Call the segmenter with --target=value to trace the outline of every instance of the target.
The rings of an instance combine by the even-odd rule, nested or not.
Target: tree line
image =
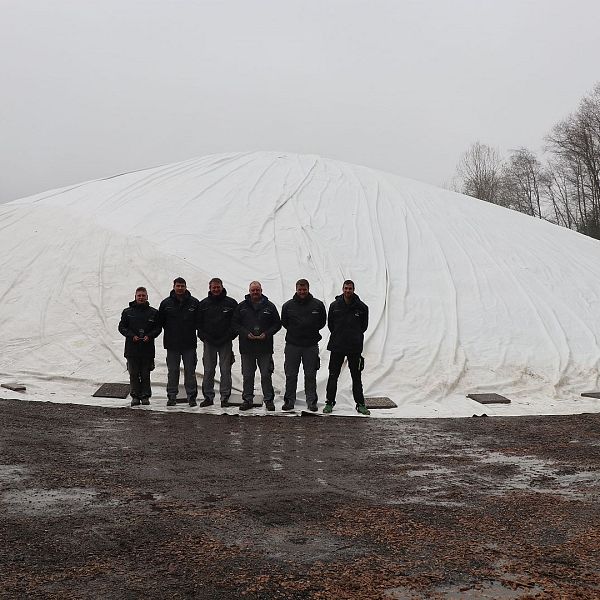
[[[521,212],[537,218],[544,219],[600,240],[600,82],[582,99],[577,110],[568,117],[554,126],[546,137],[545,155],[541,158],[525,147],[512,150],[507,157],[501,156],[498,150],[479,142],[474,143],[462,156],[457,166],[456,191]]]

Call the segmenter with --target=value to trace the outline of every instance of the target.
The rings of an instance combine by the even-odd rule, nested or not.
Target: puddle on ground
[[[95,491],[83,488],[71,488],[49,489],[32,488],[27,490],[13,490],[3,492],[0,496],[0,503],[4,504],[10,511],[22,514],[34,515],[62,514],[85,508],[92,504],[97,495]]]
[[[466,506],[465,502],[439,499],[435,499],[435,493],[431,496],[422,496],[416,495],[406,496],[397,500],[389,500],[385,503],[388,505],[394,505],[415,504],[432,506],[451,507],[462,507]]]
[[[454,474],[453,470],[444,467],[433,465],[422,465],[425,467],[421,469],[415,469],[406,471],[405,474],[410,477],[426,477],[438,475],[447,475]]]
[[[533,490],[539,493],[547,493],[567,497],[571,499],[585,499],[588,495],[598,493],[600,478],[597,472],[588,471],[584,472],[568,473],[561,472],[561,466],[532,456],[511,456],[496,452],[492,452],[477,457],[480,464],[503,465],[510,465],[518,467],[517,471],[505,477],[502,483],[495,479],[496,490],[489,490],[489,493],[500,495],[507,491],[518,490]]]
[[[530,597],[543,592],[542,588],[535,586],[524,588],[513,589],[505,586],[499,582],[489,582],[482,584],[477,584],[470,587],[464,585],[450,586],[442,586],[429,590],[426,597],[431,598],[438,598],[446,600],[513,600],[526,597]],[[384,593],[384,598],[391,600],[418,600],[424,597],[422,592],[416,592],[404,587],[387,589]]]
[[[8,484],[12,484],[19,483],[29,476],[28,471],[26,468],[19,465],[14,465],[0,464],[0,489]]]

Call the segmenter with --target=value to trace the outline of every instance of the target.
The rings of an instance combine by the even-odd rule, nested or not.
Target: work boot
[[[168,397],[167,402],[167,406],[176,406],[177,402],[176,403],[176,398],[172,397]]]
[[[308,410],[312,412],[317,412],[317,403],[315,402],[311,403],[310,402],[307,406]]]
[[[356,407],[357,412],[358,412],[363,415],[370,415],[370,411],[367,408],[365,404],[357,404]]]
[[[293,411],[294,409],[294,405],[291,403],[287,401],[285,401],[282,407],[282,410],[285,411]]]
[[[226,397],[222,397],[221,400],[221,407],[223,408],[230,407],[231,405],[229,402],[229,398],[228,396]]]
[[[196,398],[190,398],[188,402],[190,407],[195,407],[197,406],[197,402]]]
[[[131,401],[131,405],[132,407],[141,405],[140,404],[140,399],[136,397],[133,397]]]
[[[200,403],[200,407],[205,407],[212,406],[214,403],[214,401],[210,399],[206,398]]]
[[[326,403],[323,409],[323,413],[326,414],[328,414],[332,412],[333,410],[333,404],[327,403]]]
[[[249,410],[253,408],[253,404],[252,401],[248,401],[244,400],[240,406],[239,409],[241,411],[245,411]]]
[[[149,405],[150,403],[150,401],[148,397],[143,397],[141,400],[141,404],[144,405]]]
[[[275,407],[274,402],[273,400],[265,400],[265,407],[267,411],[275,411]]]

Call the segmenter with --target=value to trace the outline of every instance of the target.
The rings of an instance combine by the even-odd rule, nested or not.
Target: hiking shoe
[[[168,398],[167,402],[167,406],[176,406],[177,403],[175,398]]]
[[[150,402],[149,398],[145,397],[141,399],[141,404],[144,405],[149,405],[150,403]]]
[[[206,398],[200,403],[200,407],[205,407],[212,406],[214,403],[214,401],[210,399]]]
[[[273,399],[269,401],[265,401],[265,407],[267,411],[275,411],[275,407]]]
[[[323,413],[326,414],[328,414],[332,412],[333,410],[333,405],[329,403],[326,403],[323,409]]]
[[[140,399],[138,398],[132,398],[131,403],[131,407],[138,406],[140,405]]]
[[[229,402],[229,397],[225,397],[221,399],[221,403],[220,404],[222,408],[230,407],[231,405]]]
[[[316,403],[312,403],[307,406],[308,410],[312,412],[317,412],[318,408],[317,407],[317,403],[315,402]]]
[[[195,398],[190,398],[188,403],[190,407],[195,407],[197,406],[197,402]]]
[[[250,402],[246,401],[243,401],[239,408],[240,411],[245,411],[249,410],[253,408],[253,404],[250,400]]]
[[[366,405],[362,404],[357,404],[356,407],[357,412],[358,412],[363,415],[370,415],[370,411],[367,409]]]
[[[293,411],[294,409],[294,405],[288,402],[284,402],[282,409],[284,411]]]

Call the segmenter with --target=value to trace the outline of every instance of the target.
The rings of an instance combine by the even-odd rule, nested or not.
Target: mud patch
[[[64,515],[83,510],[93,504],[97,495],[95,491],[79,488],[45,489],[33,488],[35,489],[6,491],[0,496],[0,500],[9,512],[24,514],[32,516]]]

